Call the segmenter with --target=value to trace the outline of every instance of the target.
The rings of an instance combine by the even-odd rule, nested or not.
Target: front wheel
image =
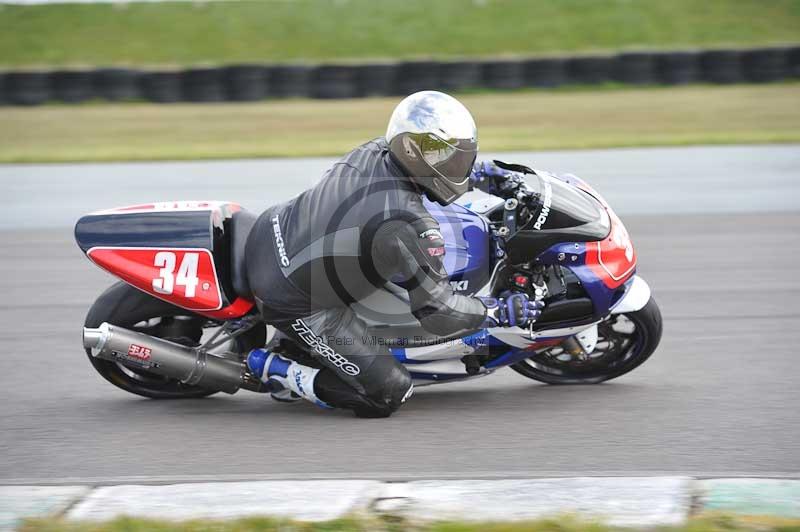
[[[662,333],[662,320],[659,308],[652,296],[647,304],[638,311],[622,314],[613,314],[598,324],[598,342],[593,352],[587,356],[572,355],[562,347],[558,345],[536,351],[534,355],[511,366],[512,369],[527,377],[550,384],[592,384],[610,380],[630,372],[648,359],[658,346]]]

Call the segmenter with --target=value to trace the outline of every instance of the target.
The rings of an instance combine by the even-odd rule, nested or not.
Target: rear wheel
[[[511,366],[517,372],[527,377],[550,384],[592,384],[610,380],[630,372],[648,359],[658,346],[662,332],[662,320],[659,308],[652,296],[647,304],[638,311],[629,313],[612,315],[598,324],[598,342],[593,352],[587,356],[577,356],[571,354],[559,345],[546,348],[538,351],[531,357]]]
[[[85,327],[97,328],[104,322],[188,346],[199,346],[206,319],[144,293],[124,283],[117,283],[104,292],[92,306],[85,320]],[[116,362],[100,359],[92,356],[90,349],[85,349],[92,365],[105,379],[123,390],[142,396],[157,399],[196,398],[212,395],[217,391],[184,384],[179,381]]]

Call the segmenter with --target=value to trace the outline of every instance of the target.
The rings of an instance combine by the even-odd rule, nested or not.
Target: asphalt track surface
[[[551,159],[540,167],[566,172],[576,160],[583,176],[594,183],[622,214],[639,253],[639,273],[649,281],[666,320],[663,341],[651,360],[627,376],[602,385],[559,387],[538,384],[506,369],[474,381],[419,389],[410,402],[390,420],[358,420],[346,412],[324,411],[307,404],[283,405],[247,391],[199,400],[158,402],[128,395],[96,376],[80,346],[80,327],[89,304],[113,280],[86,261],[72,242],[68,214],[107,206],[144,200],[151,180],[103,189],[94,188],[91,175],[132,172],[135,165],[0,167],[0,178],[18,220],[5,220],[1,233],[0,289],[4,295],[0,308],[0,484],[151,482],[284,478],[501,478],[545,476],[680,474],[702,476],[800,476],[800,389],[796,340],[800,323],[800,285],[797,274],[800,245],[800,146],[763,148],[709,148],[538,154],[535,160]],[[170,166],[150,165],[163,187],[154,196],[203,197],[181,193],[186,175],[170,177]],[[66,171],[90,177],[65,185],[59,178]],[[63,210],[38,217],[44,206],[59,204]],[[664,206],[642,214],[641,200]],[[707,174],[713,159],[725,170]],[[257,201],[253,195],[239,194],[246,204]],[[37,205],[36,211],[20,211],[19,205]],[[305,185],[281,183],[284,191]],[[208,173],[208,164],[190,165]],[[590,169],[605,177],[593,180]]]

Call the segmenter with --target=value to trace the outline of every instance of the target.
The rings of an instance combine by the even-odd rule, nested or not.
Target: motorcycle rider
[[[478,148],[477,129],[470,113],[458,100],[437,91],[423,91],[408,96],[394,109],[385,135],[359,146],[335,163],[317,184],[287,202],[268,208],[259,218],[248,239],[246,251],[248,278],[263,319],[310,355],[310,360],[283,357],[277,340],[249,354],[248,364],[278,400],[306,399],[324,407],[352,409],[359,417],[388,417],[410,397],[413,389],[411,376],[385,345],[373,341],[366,324],[350,307],[391,281],[408,291],[410,311],[426,331],[442,337],[461,337],[486,327],[525,326],[540,315],[543,305],[518,292],[498,298],[480,298],[458,295],[451,289],[443,263],[445,248],[439,225],[423,204],[422,194],[442,205],[448,205],[468,190]],[[490,176],[503,179],[503,172],[492,164],[475,165],[478,187]]]

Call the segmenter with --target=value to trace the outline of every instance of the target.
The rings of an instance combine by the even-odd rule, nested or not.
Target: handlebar
[[[532,212],[538,203],[539,196],[526,182],[522,174],[517,174],[508,178],[505,183],[505,190],[507,197],[504,207],[503,220],[503,232],[505,236],[513,236],[518,230],[521,207],[525,207]],[[527,223],[527,219],[523,223]]]

